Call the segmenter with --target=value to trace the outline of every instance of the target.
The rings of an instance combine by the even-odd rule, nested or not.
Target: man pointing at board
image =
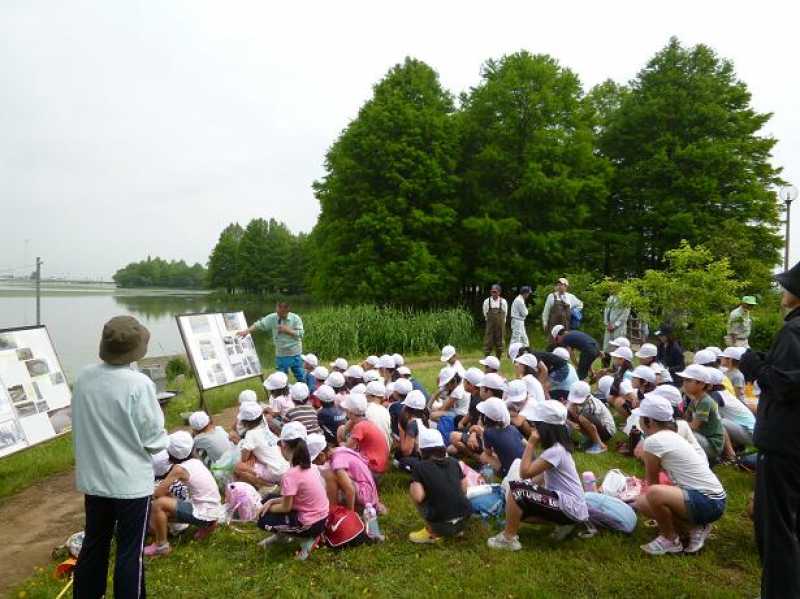
[[[238,332],[238,336],[246,336],[256,330],[272,333],[273,342],[275,346],[276,362],[276,368],[287,374],[290,369],[297,381],[305,381],[305,375],[301,356],[302,350],[302,340],[304,332],[302,320],[297,314],[289,311],[289,304],[285,302],[279,302],[276,306],[276,312],[270,314],[255,322],[246,330]]]

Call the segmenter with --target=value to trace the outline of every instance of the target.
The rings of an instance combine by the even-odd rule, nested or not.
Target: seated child
[[[333,445],[337,444],[337,433],[339,429],[346,421],[346,415],[345,411],[338,407],[335,402],[336,396],[335,391],[329,386],[323,384],[317,388],[316,395],[319,400],[322,407],[317,413],[317,421],[328,443]]]
[[[504,478],[515,460],[522,457],[525,445],[524,439],[517,428],[511,424],[511,416],[503,400],[499,397],[503,392],[500,387],[500,382],[492,377],[499,377],[490,374],[485,376],[481,386],[481,396],[484,400],[476,406],[481,415],[481,432],[483,452],[478,458],[481,463],[489,466],[500,478]]]
[[[534,423],[534,429],[528,441],[520,465],[520,476],[525,480],[511,481],[506,503],[506,528],[495,536],[488,539],[487,543],[490,548],[516,551],[522,549],[517,533],[522,522],[553,524],[557,526],[553,536],[557,540],[565,538],[577,524],[588,520],[588,510],[581,482],[571,453],[572,445],[566,425],[567,408],[558,401],[548,400],[533,406],[531,418]],[[540,484],[531,480],[542,475],[544,484]],[[542,448],[539,457],[535,456],[535,448]]]
[[[575,381],[579,380],[576,369],[571,360],[570,351],[563,347],[555,347],[551,353],[545,352],[534,352],[536,358],[547,367],[550,399],[561,401],[565,401],[571,386]]]
[[[717,403],[706,393],[711,387],[710,373],[708,367],[692,364],[679,373],[683,380],[682,388],[689,401],[685,408],[684,415],[694,433],[697,440],[706,453],[710,463],[714,463],[722,454],[724,446],[724,430]]]
[[[399,378],[396,381],[386,384],[386,399],[384,404],[390,412],[392,432],[395,438],[399,439],[399,422],[400,414],[403,409],[403,402],[409,393],[414,389],[409,379]],[[426,405],[427,407],[427,398],[425,398]]]
[[[447,448],[448,454],[476,458],[482,451],[480,444],[480,433],[472,428],[478,425],[480,420],[480,413],[477,409],[477,405],[482,401],[480,394],[480,385],[485,375],[478,369],[473,367],[466,371],[464,379],[464,391],[470,395],[470,401],[468,411],[456,424],[457,430],[450,433],[450,443]]]
[[[436,421],[445,416],[457,419],[467,414],[469,402],[469,397],[464,391],[462,383],[462,378],[453,367],[446,366],[440,370],[438,380],[439,388],[433,400],[439,399],[441,406],[430,414],[430,419]]]
[[[305,382],[311,394],[316,388],[317,384],[317,380],[313,375],[314,370],[319,366],[319,361],[317,356],[312,353],[308,353],[300,356],[303,363],[303,372],[304,376],[300,382]]]
[[[705,461],[677,434],[673,416],[673,409],[668,400],[651,394],[644,399],[637,412],[640,421],[639,426],[646,436],[644,442],[644,458],[648,490],[638,497],[635,503],[636,509],[647,517],[655,519],[658,524],[659,536],[640,548],[650,555],[660,555],[668,553],[696,553],[703,547],[711,531],[711,524],[723,515],[726,503],[726,492]],[[675,485],[659,485],[659,474],[663,469]],[[688,543],[684,546],[680,536],[688,532]]]
[[[337,435],[339,443],[355,450],[366,459],[373,474],[377,476],[383,474],[388,469],[389,461],[389,447],[384,434],[377,426],[366,418],[368,403],[365,395],[358,393],[352,393],[345,398],[342,406],[347,414],[347,421],[339,430]]]
[[[233,443],[238,444],[245,432],[241,425],[238,416],[234,419],[233,425],[229,433],[229,440]],[[246,389],[241,391],[238,397],[238,402],[240,406],[247,402],[251,402],[258,403],[258,397],[255,391],[251,389]]]
[[[377,508],[380,504],[377,486],[366,459],[360,454],[354,450],[346,447],[339,447],[321,453],[315,463],[319,465],[327,463],[328,468],[321,469],[326,485],[329,502],[333,505],[341,505],[360,514],[368,504]]]
[[[234,473],[235,478],[249,483],[257,488],[265,485],[278,484],[289,467],[277,444],[278,439],[266,426],[261,408],[257,403],[248,402],[241,405],[239,411],[239,419],[245,431],[244,437],[239,444],[241,452],[241,461],[235,466]]]
[[[324,532],[329,510],[329,503],[322,478],[316,466],[312,464],[308,447],[306,443],[307,435],[305,427],[298,422],[289,422],[281,429],[280,448],[284,459],[291,463],[291,467],[282,478],[280,496],[268,499],[262,506],[258,523],[259,527],[274,534],[260,543],[265,546],[287,538],[297,538],[302,543],[297,558],[303,560],[310,555],[320,535]]]
[[[308,386],[302,382],[296,382],[290,388],[290,398],[295,407],[292,408],[287,411],[285,417],[286,422],[298,421],[305,426],[309,434],[322,432],[318,422],[317,412],[308,404],[309,392]]]
[[[329,364],[330,368],[331,368],[331,372],[338,372],[343,374],[348,369],[349,365],[348,361],[342,357],[337,357],[334,361]]]
[[[383,404],[385,397],[386,389],[382,380],[376,380],[370,382],[366,385],[365,392],[368,402],[366,413],[366,418],[380,429],[385,435],[390,450],[393,442],[391,423],[391,415],[388,409]]]
[[[328,369],[322,366],[318,366],[312,371],[311,376],[314,380],[314,388],[311,393],[310,400],[311,405],[316,409],[319,409],[320,403],[316,393],[318,388],[323,385],[329,376],[329,373]],[[311,387],[309,384],[309,388],[311,391]]]
[[[279,371],[273,373],[265,380],[263,384],[269,396],[269,400],[267,405],[264,410],[269,428],[276,434],[280,431],[282,425],[285,420],[287,411],[295,406],[289,396],[288,381],[288,376],[284,373]]]
[[[410,497],[425,521],[425,527],[409,534],[409,541],[416,543],[435,543],[446,537],[455,536],[463,531],[471,513],[471,504],[465,495],[467,482],[457,460],[447,455],[441,435],[434,429],[422,428],[419,433],[419,447],[422,458],[413,469],[409,492]]]
[[[199,411],[191,414],[189,418],[189,423],[194,435],[194,449],[198,456],[208,468],[220,459],[232,446],[227,434],[222,427],[214,426],[213,422],[207,413],[203,411]]]
[[[399,467],[406,472],[410,472],[419,459],[419,452],[417,442],[420,431],[429,426],[428,414],[425,399],[422,393],[416,390],[410,390],[400,404],[402,408],[398,418],[398,441],[395,455],[399,463]]]
[[[498,374],[500,370],[500,362],[498,358],[491,355],[489,355],[478,361],[484,368],[484,374],[488,374],[493,373]]]
[[[568,407],[569,417],[578,424],[581,431],[592,440],[592,445],[586,449],[586,453],[591,454],[603,453],[608,450],[605,442],[609,441],[616,432],[616,425],[612,415],[606,406],[599,400],[592,395],[588,382],[578,381],[573,384],[568,396]]]
[[[746,383],[743,375],[739,369],[739,362],[743,354],[747,348],[739,347],[727,347],[724,351],[720,359],[721,365],[724,369],[725,376],[729,379],[734,390],[734,394],[736,398],[743,402],[745,398],[745,391]]]
[[[213,476],[200,460],[192,457],[193,441],[191,434],[185,431],[178,431],[169,435],[169,444],[167,450],[173,467],[156,489],[151,507],[150,522],[150,529],[155,538],[154,542],[144,548],[144,555],[151,557],[170,554],[171,548],[167,537],[169,520],[201,527],[194,536],[196,540],[203,540],[216,528],[218,519],[224,516],[219,490]],[[183,501],[170,496],[170,487],[175,481],[179,481],[188,487],[188,498]]]
[[[511,416],[511,423],[520,430],[523,435],[528,426],[527,421],[520,413],[529,401],[527,385],[523,379],[515,379],[508,382],[506,386],[506,390],[503,398]],[[530,356],[529,353],[524,355]]]

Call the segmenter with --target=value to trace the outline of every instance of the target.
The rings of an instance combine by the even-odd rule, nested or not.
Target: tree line
[[[154,258],[148,256],[146,260],[132,263],[116,271],[112,278],[116,284],[123,288],[144,287],[151,287],[197,289],[206,287],[207,275],[206,269],[199,263],[189,266],[183,260],[177,261],[168,261],[158,257]]]
[[[208,262],[211,286],[228,290],[309,292],[323,300],[426,306],[482,295],[489,284],[500,281],[507,287],[553,280],[564,273],[580,271],[595,281],[608,277],[624,280],[668,267],[670,253],[684,242],[707,249],[712,260],[725,258],[746,291],[764,289],[781,254],[780,213],[773,187],[781,184],[780,171],[769,162],[776,139],[758,134],[772,114],[754,111],[747,85],[736,77],[733,64],[706,46],[683,47],[674,37],[625,86],[609,80],[585,92],[578,76],[551,56],[520,51],[484,63],[479,83],[457,97],[442,87],[435,69],[412,57],[391,68],[325,155],[325,176],[313,185],[322,212],[310,236],[294,236],[280,223],[258,219],[243,229],[235,223],[224,230]]]

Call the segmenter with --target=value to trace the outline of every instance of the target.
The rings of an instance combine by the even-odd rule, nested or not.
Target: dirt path
[[[83,495],[76,491],[74,485],[74,472],[70,470],[43,480],[4,500],[0,505],[0,596],[6,596],[9,590],[34,574],[36,567],[54,568],[55,564],[51,558],[52,549],[64,543],[70,535],[83,529],[84,524]],[[227,429],[235,416],[237,408],[230,408],[214,416],[216,422]]]

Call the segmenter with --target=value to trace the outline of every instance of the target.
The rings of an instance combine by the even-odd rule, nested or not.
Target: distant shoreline
[[[146,296],[155,295],[159,296],[172,295],[182,296],[191,295],[209,295],[211,290],[164,288],[151,287],[141,288],[127,288],[117,287],[116,283],[88,282],[42,281],[41,286],[42,295],[106,295],[129,296]],[[16,279],[14,280],[0,280],[0,296],[29,296],[35,292],[35,285],[32,281]]]

